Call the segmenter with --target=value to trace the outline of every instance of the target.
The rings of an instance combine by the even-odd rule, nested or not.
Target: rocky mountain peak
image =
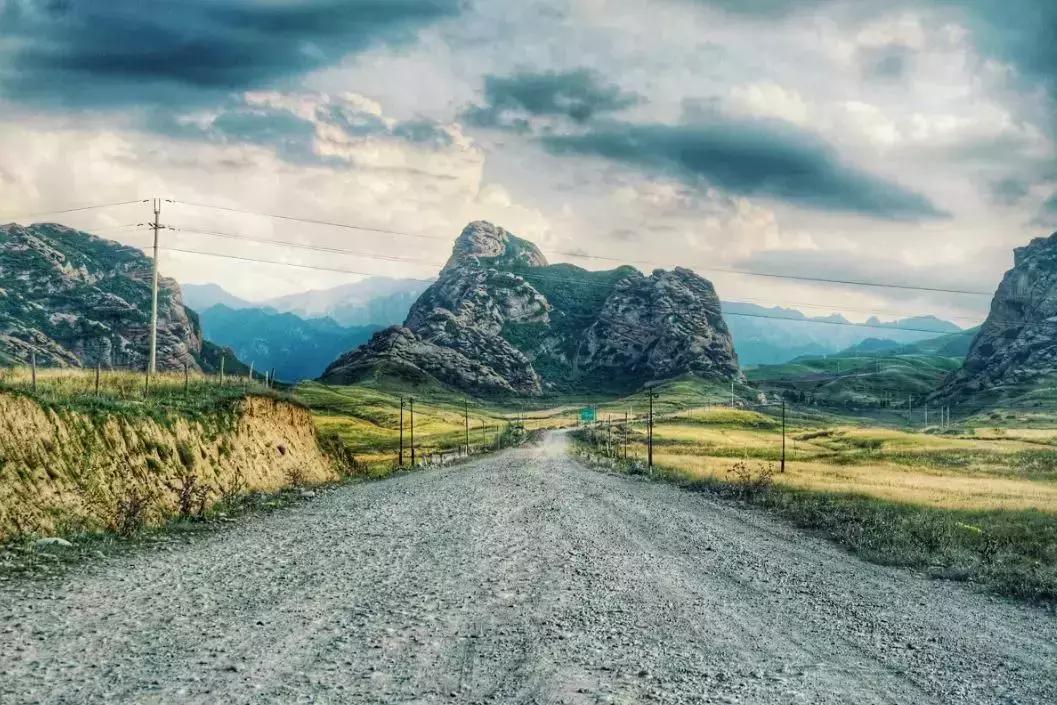
[[[689,269],[657,270],[647,277],[630,266],[597,273],[566,264],[549,265],[537,246],[483,220],[470,223],[456,240],[451,258],[436,280],[412,306],[404,325],[378,333],[371,342],[338,358],[323,375],[324,380],[347,383],[381,372],[417,381],[432,378],[461,389],[481,393],[537,395],[549,391],[596,391],[603,388],[632,389],[648,381],[689,373],[727,378],[741,376],[731,338],[720,312],[720,304],[712,284]]]
[[[1006,272],[994,296],[988,317],[980,329],[961,368],[947,379],[937,396],[948,398],[964,397],[1001,386],[1015,386],[1057,372],[1057,232],[1047,237],[1037,238],[1014,251],[1014,267]]]
[[[548,262],[542,253],[533,243],[515,236],[504,229],[489,222],[481,220],[469,223],[455,241],[452,254],[445,268],[468,265],[486,264],[498,267],[531,266],[547,266]]]

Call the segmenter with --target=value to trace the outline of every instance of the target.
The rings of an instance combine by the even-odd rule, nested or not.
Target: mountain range
[[[222,305],[232,309],[246,309],[255,308],[293,314],[303,319],[329,318],[339,325],[348,327],[365,326],[389,326],[403,321],[412,304],[431,282],[418,279],[379,277],[367,277],[359,281],[330,288],[305,291],[259,301],[252,301],[236,296],[215,283],[182,285],[185,303],[195,311],[204,311],[216,305]]]
[[[839,314],[815,317],[810,317],[798,310],[784,307],[766,307],[750,303],[724,301],[722,305],[724,314],[735,341],[735,347],[742,365],[777,364],[805,356],[834,354],[870,338],[881,338],[896,344],[906,344],[960,331],[960,327],[950,322],[931,316],[919,316],[884,322],[873,316],[861,324],[856,324]]]
[[[354,326],[342,326],[330,318],[303,318],[291,313],[281,313],[265,308],[232,308],[223,304],[216,304],[199,312],[204,335],[212,341],[231,348],[239,358],[261,370],[274,370],[278,379],[291,382],[318,377],[329,363],[342,353],[366,342],[381,326],[376,325]]]

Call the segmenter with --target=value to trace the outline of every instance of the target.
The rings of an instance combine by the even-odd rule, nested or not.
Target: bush
[[[732,487],[736,496],[742,499],[750,500],[755,499],[767,493],[772,489],[775,470],[773,464],[769,463],[756,471],[746,461],[738,461],[728,471],[728,476],[732,477]]]
[[[187,472],[174,483],[165,483],[166,487],[176,495],[179,518],[185,519],[196,517],[200,518],[204,513],[210,492],[208,487],[200,483],[197,476]]]
[[[136,487],[127,488],[125,495],[119,498],[116,504],[114,514],[111,519],[111,529],[122,536],[129,537],[141,529],[146,523],[148,511],[156,498],[152,492]]]

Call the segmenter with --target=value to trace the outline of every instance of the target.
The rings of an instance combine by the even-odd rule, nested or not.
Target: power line
[[[274,246],[281,246],[319,252],[346,254],[351,256],[397,262],[405,262],[443,267],[443,263],[425,259],[360,251],[346,248],[319,245],[283,240],[275,240],[264,238],[258,238],[220,231],[208,230],[198,230],[176,227],[169,227],[174,231],[256,243]],[[842,307],[846,311],[854,311],[879,315],[904,316],[912,317],[922,315],[916,312],[896,311]],[[773,316],[771,318],[796,322],[810,322],[828,324],[835,322],[815,318],[799,319],[791,317]],[[803,302],[784,302],[788,305],[833,310],[832,305],[819,304]],[[531,274],[530,276],[553,281],[574,281],[567,279],[559,279],[543,274]],[[776,304],[759,299],[746,299],[728,303],[746,303],[750,302]],[[947,316],[956,319],[976,322],[980,318],[964,316]],[[930,328],[930,332],[941,333],[954,331],[941,331]],[[727,312],[723,315],[737,315],[732,312]],[[878,328],[889,328],[889,326],[879,325]]]
[[[444,239],[437,236],[410,233],[406,232],[361,225],[290,216],[289,215],[268,213],[215,205],[183,201],[170,201],[175,204],[204,208],[289,221],[370,232],[408,237],[439,240]]]
[[[48,215],[58,215],[97,209],[135,204],[146,203],[150,199],[137,200],[95,204],[56,210],[16,215],[8,215],[0,216],[0,221],[15,221]]]
[[[817,277],[758,271],[743,269],[712,267],[690,263],[686,265],[674,265],[670,262],[662,262],[639,259],[633,259],[640,264],[663,267],[684,266],[699,271],[820,283],[883,288],[964,295],[992,296],[993,292],[989,291],[923,286],[911,284],[878,282],[874,281]],[[451,240],[446,237],[339,222],[297,217],[208,204],[180,201],[170,201],[173,203],[283,220],[415,238],[442,241]],[[627,264],[629,259],[578,252],[555,250],[553,254],[577,258]]]
[[[799,323],[809,323],[846,326],[887,331],[900,331],[926,333],[933,335],[942,335],[952,332],[933,329],[915,328],[903,326],[879,325],[846,321],[833,321],[802,319],[793,319],[777,316],[732,312],[728,313],[707,309],[709,313],[721,316],[732,316],[776,320]],[[364,276],[375,276],[377,272],[367,272],[349,269],[262,259],[244,256],[203,251],[184,248],[160,247],[161,250],[181,253],[216,257],[242,261],[293,267],[312,270],[352,274]],[[548,280],[569,283],[585,283],[579,280],[552,278]],[[407,277],[405,278],[426,283],[433,283],[433,279]],[[587,285],[595,285],[592,281]]]

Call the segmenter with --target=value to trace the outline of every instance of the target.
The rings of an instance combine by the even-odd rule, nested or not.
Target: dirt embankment
[[[181,487],[197,507],[210,505],[235,491],[274,490],[294,483],[319,483],[338,478],[336,461],[321,449],[309,411],[298,406],[271,398],[251,396],[229,408],[190,417],[174,414],[160,419],[136,415],[93,413],[45,408],[26,397],[0,393],[0,540],[35,534],[64,534],[87,530],[120,529],[123,522],[156,523],[179,512]]]

